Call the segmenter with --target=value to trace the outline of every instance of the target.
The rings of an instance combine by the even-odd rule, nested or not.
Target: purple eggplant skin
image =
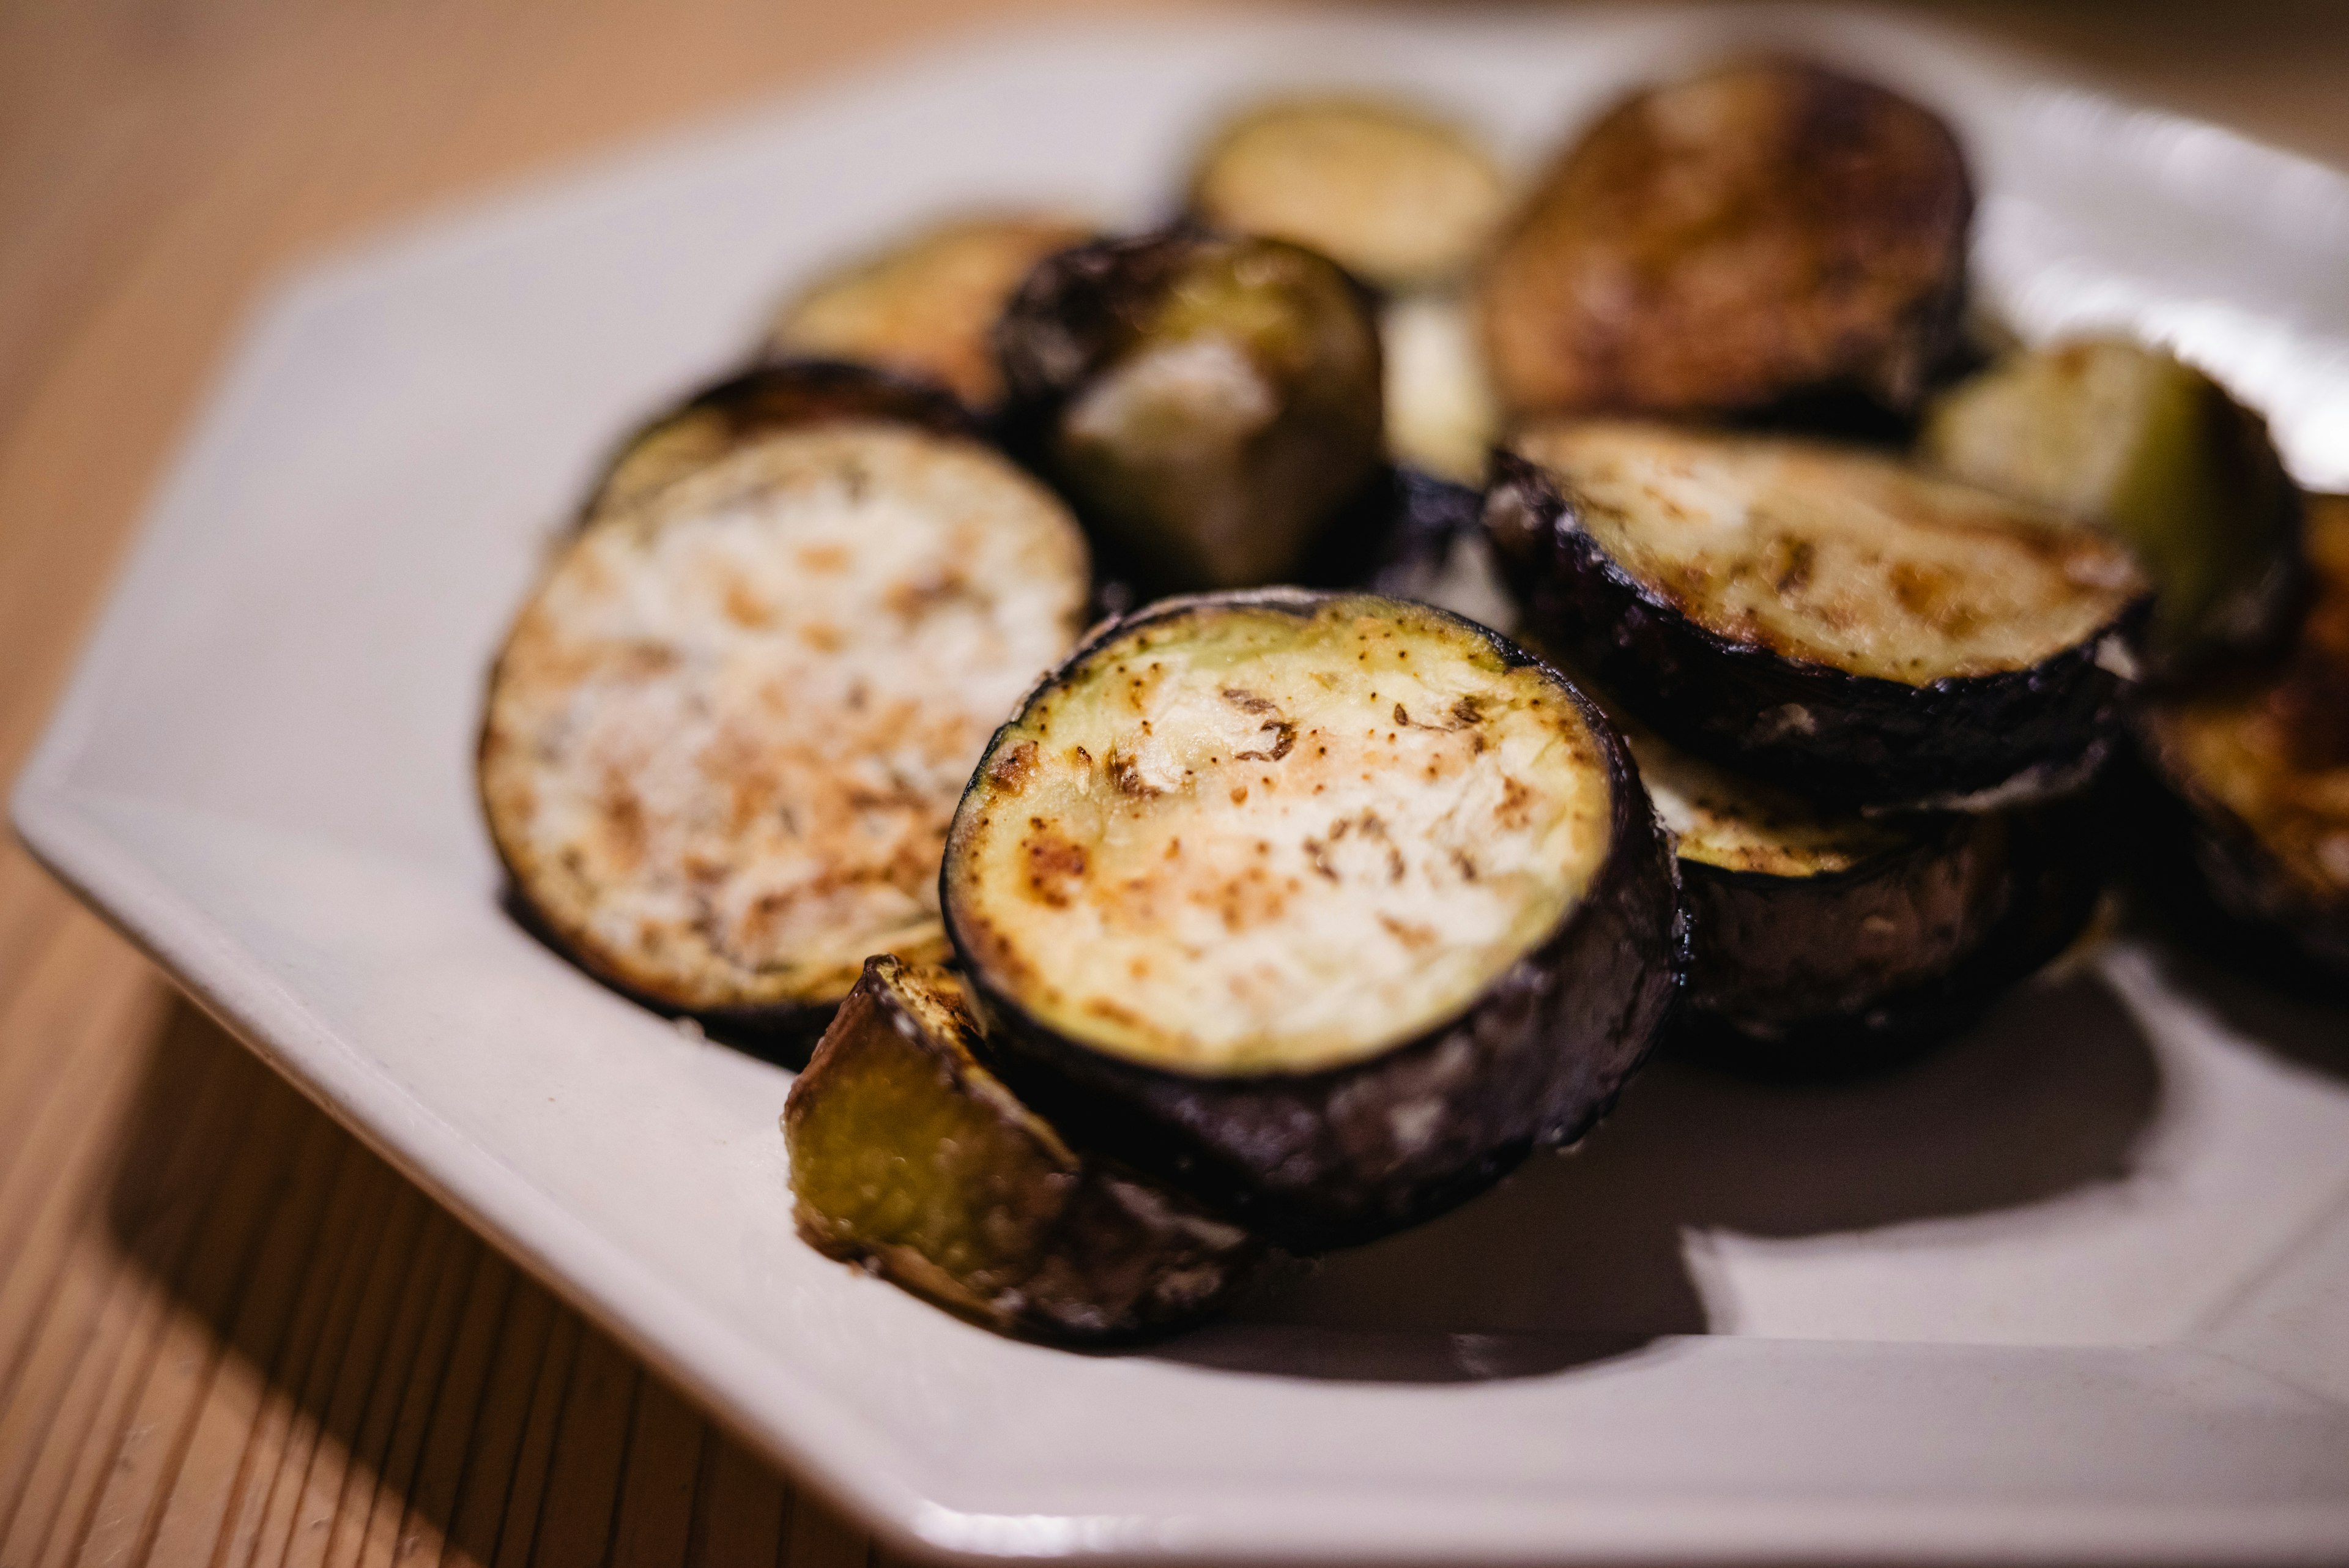
[[[639,498],[769,432],[840,420],[907,424],[944,435],[976,436],[981,433],[976,420],[947,389],[906,374],[845,361],[803,358],[767,362],[712,382],[629,433],[608,458],[579,514],[582,524],[606,510]]]
[[[1585,718],[1603,749],[1611,804],[1609,850],[1601,869],[1553,929],[1453,1017],[1369,1059],[1316,1072],[1213,1077],[1186,1075],[1109,1055],[1040,1023],[986,961],[989,946],[957,886],[957,840],[1003,739],[1106,642],[1207,605],[1275,605],[1304,618],[1337,594],[1277,587],[1170,598],[1099,628],[1037,688],[988,748],[950,833],[940,881],[947,929],[962,967],[996,1023],[988,1064],[1028,1103],[1070,1135],[1178,1186],[1284,1249],[1303,1253],[1366,1242],[1423,1221],[1489,1189],[1537,1148],[1570,1146],[1603,1119],[1657,1041],[1682,990],[1689,941],[1677,864],[1625,743],[1598,708],[1549,666],[1490,628],[1428,607],[1487,640],[1509,666],[1539,668]],[[1433,1136],[1405,1139],[1392,1113],[1402,1106],[1432,1106]]]
[[[1692,933],[1688,994],[1673,1025],[1672,1050],[1748,1076],[1792,1081],[1849,1077],[1897,1067],[1971,1023],[2004,992],[2059,955],[2088,926],[2107,882],[2105,846],[2085,803],[2070,802],[2034,810],[1945,820],[1917,843],[1840,872],[1809,878],[1784,878],[1682,861]],[[1870,920],[1892,924],[1891,945],[1868,933]]]
[[[1483,520],[1504,579],[1525,609],[1528,629],[1591,677],[1636,717],[1691,753],[1833,805],[1885,809],[2004,805],[2075,794],[2089,786],[2120,740],[2125,700],[2131,687],[2106,651],[2116,638],[2133,644],[2151,605],[2139,599],[2102,632],[2023,670],[1948,679],[1920,686],[1840,670],[1726,639],[1697,623],[1610,558],[1581,526],[1576,507],[1548,473],[1517,454],[1496,451]]]

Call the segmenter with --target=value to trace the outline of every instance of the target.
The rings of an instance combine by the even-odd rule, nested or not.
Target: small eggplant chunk
[[[2111,748],[2130,670],[2130,638],[2147,609],[2145,584],[2119,545],[2026,505],[1923,474],[1872,454],[1820,445],[1617,421],[1554,422],[1530,429],[1499,457],[1484,518],[1504,576],[1526,607],[1529,628],[1667,738],[1705,758],[1829,804],[1878,808],[2007,806],[2085,788]]]
[[[1920,455],[1938,469],[1986,489],[2019,497],[2107,529],[2134,552],[2158,591],[2148,648],[2164,666],[2188,667],[2217,653],[2270,650],[2291,624],[2302,578],[2300,536],[2302,501],[2260,419],[2210,378],[2166,352],[2121,340],[2090,339],[2013,354],[1936,400],[1921,434]]]
[[[1319,252],[1373,285],[1394,290],[1438,284],[1459,275],[1474,262],[1506,210],[1508,182],[1490,153],[1469,132],[1404,102],[1369,97],[1281,99],[1244,111],[1215,133],[1191,177],[1191,214],[1207,228],[1287,240]]]
[[[981,417],[996,411],[1004,390],[991,340],[995,323],[1024,276],[1042,258],[1092,237],[1088,227],[1057,215],[1021,213],[968,217],[928,228],[824,276],[787,302],[769,328],[768,352],[783,358],[814,357],[869,364],[941,385]]]
[[[1950,128],[1931,112],[1886,89],[1798,61],[1753,61],[1634,95],[1602,117],[1551,169],[1500,240],[1480,279],[1483,329],[1504,403],[1515,410],[1688,414],[1747,412],[1819,394],[1852,389],[1899,411],[1915,408],[1931,374],[1961,340],[1972,192],[1964,160]]]
[[[1556,673],[1492,631],[1432,607],[1374,597],[1275,589],[1164,601],[1102,630],[1040,685],[994,740],[955,818],[941,883],[949,933],[1000,1031],[995,1045],[1004,1075],[1058,1124],[1200,1194],[1278,1242],[1307,1250],[1362,1241],[1416,1222],[1489,1186],[1537,1146],[1572,1142],[1602,1116],[1643,1055],[1677,987],[1683,940],[1672,862],[1628,756],[1604,718]]]
[[[1245,586],[1288,578],[1376,471],[1381,451],[1381,351],[1370,302],[1361,288],[1326,257],[1283,242],[1177,232],[1081,246],[1050,258],[1028,276],[999,326],[998,342],[1014,404],[1013,426],[1087,515],[1133,558],[1151,588]]]
[[[1177,1191],[1099,1155],[1078,1153],[980,1063],[984,1024],[952,972],[874,957],[788,1096],[783,1119],[799,1232],[826,1255],[865,1265],[904,1288],[1002,1331],[1064,1340],[1124,1337],[1175,1326],[1209,1313],[1250,1276],[1265,1251],[1254,1238]]]
[[[588,971],[659,1009],[780,1044],[812,1034],[876,950],[932,961],[946,951],[936,904],[936,867],[948,818],[988,732],[1036,675],[1072,647],[1083,623],[1090,572],[1075,521],[1045,488],[979,443],[902,424],[831,421],[768,431],[631,503],[605,505],[569,544],[523,607],[493,669],[478,764],[487,822],[524,918]]]
[[[799,359],[766,364],[717,381],[630,433],[609,460],[582,511],[583,520],[591,520],[601,512],[632,507],[670,483],[705,469],[729,453],[781,431],[845,421],[881,421],[904,424],[947,435],[970,433],[970,418],[953,398],[936,387],[872,367],[828,360]]]
[[[1689,908],[1692,955],[1681,1035],[1706,1055],[1747,1071],[1801,1074],[1865,1069],[1891,1064],[1969,1021],[2005,987],[2048,960],[2080,929],[2093,909],[2098,880],[2077,848],[2089,835],[2054,833],[2026,814],[1945,815],[1884,820],[1826,809],[1694,759],[1641,727],[1625,731],[1662,820],[1673,836]]]
[[[2276,670],[2149,703],[2137,716],[2140,747],[2154,774],[2184,813],[2186,846],[2208,892],[2223,912],[2302,953],[2339,982],[2349,983],[2349,496],[2312,498],[2307,539],[2314,595],[2289,651]]]

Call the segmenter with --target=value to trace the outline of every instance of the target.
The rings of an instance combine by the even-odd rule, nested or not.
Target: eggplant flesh
[[[1090,228],[1066,217],[1043,213],[1002,213],[958,218],[933,226],[822,277],[794,296],[778,312],[768,331],[768,353],[788,358],[812,357],[872,365],[942,385],[976,413],[990,414],[1000,405],[1004,389],[991,338],[995,324],[1025,275],[1044,257],[1090,238]]]
[[[1069,493],[1087,520],[1133,560],[1150,591],[1262,584],[1290,576],[1377,471],[1382,452],[1381,358],[1370,297],[1334,262],[1286,242],[1178,231],[1078,247],[1050,258],[1029,275],[999,325],[997,341],[1011,398],[1010,438]]]
[[[782,1120],[800,1234],[825,1254],[864,1265],[904,1288],[1004,1332],[1062,1340],[1123,1338],[1175,1326],[1209,1313],[1250,1276],[1265,1251],[1257,1240],[1179,1192],[1101,1156],[1076,1151],[982,1064],[985,1027],[956,975],[884,956],[872,959],[789,1095]]]
[[[522,610],[493,670],[477,764],[485,815],[527,921],[589,972],[669,1013],[689,1013],[724,1030],[792,1033],[821,1023],[875,951],[935,961],[947,950],[935,901],[937,859],[954,805],[992,726],[1033,678],[1077,640],[1090,581],[1082,535],[1055,497],[997,454],[973,441],[903,425],[838,421],[771,431],[628,505],[607,508],[569,543]]]
[[[1466,131],[1402,101],[1358,97],[1284,99],[1256,106],[1230,120],[1212,137],[1191,178],[1191,213],[1208,228],[1284,239],[1322,253],[1367,280],[1388,289],[1423,286],[1455,276],[1474,261],[1505,213],[1509,189],[1493,157]]]
[[[1502,417],[1467,303],[1458,294],[1428,292],[1398,296],[1384,303],[1379,320],[1385,362],[1385,413],[1388,450],[1395,461],[1454,483],[1482,486],[1492,445],[1500,437]]]
[[[1503,402],[1514,410],[1718,414],[1759,410],[1806,397],[1851,391],[1896,410],[1911,410],[1961,339],[1973,193],[1963,157],[1951,130],[1934,114],[1885,88],[1796,60],[1757,60],[1635,94],[1606,114],[1556,162],[1502,235],[1479,280],[1482,327]]]
[[[639,504],[670,483],[699,472],[730,453],[780,431],[827,423],[875,421],[906,425],[945,435],[972,434],[971,418],[951,395],[935,386],[874,367],[826,359],[801,358],[767,363],[713,382],[632,432],[608,460],[581,514],[583,520]]]
[[[1927,476],[1874,454],[1803,442],[1609,421],[1537,425],[1498,456],[1484,522],[1504,576],[1525,607],[1528,629],[1590,675],[1635,716],[1696,754],[1828,804],[1875,808],[2011,805],[2085,788],[2109,751],[2134,669],[2130,639],[2146,609],[2144,583],[2119,545],[2016,503]]]
[[[1920,451],[1931,464],[1961,480],[2042,504],[2113,533],[2135,554],[2158,589],[2149,648],[2165,665],[2183,669],[2221,653],[2269,651],[2292,625],[2302,576],[2300,545],[2301,500],[2261,420],[2208,376],[2161,350],[2121,340],[2088,339],[2013,353],[1938,398],[1924,426]]]
[[[2186,847],[2207,891],[2223,912],[2300,951],[2339,982],[2349,981],[2349,497],[2313,497],[2306,539],[2314,595],[2282,662],[2257,676],[2241,676],[2148,704],[2137,717],[2139,746],[2151,772],[2186,815]]]
[[[1537,1145],[1572,1141],[1602,1115],[1649,1045],[1677,984],[1682,939],[1672,863],[1628,758],[1606,721],[1553,671],[1487,629],[1424,606],[1367,596],[1275,589],[1167,601],[1101,630],[1043,683],[990,743],[950,834],[941,893],[956,950],[1001,1028],[995,1049],[1004,1076],[1055,1120],[1218,1203],[1277,1241],[1303,1249],[1357,1241],[1415,1222],[1490,1184]]]

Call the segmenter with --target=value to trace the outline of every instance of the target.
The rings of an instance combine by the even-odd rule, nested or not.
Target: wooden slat
[[[865,1536],[804,1495],[269,1075],[10,846],[0,846],[0,1568],[88,1563],[267,1568],[288,1564],[885,1568]],[[39,728],[150,489],[258,289],[294,259],[380,221],[698,112],[836,73],[901,43],[977,21],[954,0],[873,0],[850,7],[706,0],[415,0],[391,7],[343,0],[85,0],[0,6],[0,781],[13,777]],[[1957,2],[1934,7],[2061,51],[2119,87],[2349,162],[2349,9],[2316,0],[2255,0],[2219,9],[2175,0],[2127,8]],[[1133,6],[1150,0],[988,0],[992,14]]]

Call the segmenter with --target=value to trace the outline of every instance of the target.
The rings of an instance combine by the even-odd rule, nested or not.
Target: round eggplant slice
[[[991,339],[996,321],[1028,272],[1047,256],[1092,237],[1090,228],[1061,216],[1027,213],[977,216],[943,223],[855,261],[814,283],[781,308],[769,329],[768,351],[778,356],[820,358],[870,364],[942,385],[978,414],[992,413],[1002,400],[1003,386]]]
[[[1878,808],[2010,805],[2084,788],[2107,753],[2132,669],[2129,637],[2146,611],[2145,584],[2119,545],[2022,504],[1917,472],[1886,458],[1827,446],[1618,421],[1555,422],[1530,429],[1498,457],[1485,522],[1505,576],[1526,606],[1528,628],[1667,738],[1707,758],[1826,803]]]
[[[595,974],[660,1009],[781,1044],[828,1014],[874,951],[931,961],[944,955],[935,883],[945,828],[989,729],[1081,631],[1090,575],[1081,535],[1050,493],[985,446],[905,426],[838,422],[768,433],[631,505],[605,509],[571,542],[523,609],[493,670],[478,767],[488,822],[523,911],[558,948]]]
[[[1806,1074],[1885,1066],[1969,1021],[2004,988],[2050,959],[2089,917],[2098,883],[2085,857],[2066,852],[2089,836],[2054,833],[2027,814],[1943,815],[1886,820],[1832,811],[1699,761],[1640,727],[1626,724],[1625,734],[1675,846],[1689,909],[1692,953],[1681,1034],[1704,1054],[1751,1072]]]
[[[1260,1242],[1174,1189],[1098,1155],[1078,1153],[979,1062],[985,1027],[956,975],[875,956],[791,1089],[783,1117],[797,1225],[803,1238],[828,1255],[864,1265],[905,1289],[1003,1331],[1065,1340],[1123,1337],[1174,1326],[1209,1313],[1246,1280],[1264,1255]]]
[[[1376,472],[1381,451],[1381,356],[1370,301],[1359,286],[1326,257],[1283,242],[1179,232],[1081,246],[1050,258],[1029,275],[999,327],[998,343],[1014,404],[1013,429],[1154,588],[1246,586],[1289,577]]]
[[[2107,529],[2134,552],[2158,591],[2148,646],[2165,665],[2183,666],[2221,650],[2270,650],[2290,626],[2302,576],[2300,544],[2301,499],[2260,419],[2208,376],[2158,349],[2106,338],[2014,353],[1938,399],[1922,431],[1920,451],[1927,462],[1966,482],[2027,500]]]
[[[1189,210],[1207,228],[1287,240],[1319,252],[1374,285],[1395,290],[1443,282],[1470,266],[1506,213],[1508,183],[1491,154],[1468,132],[1403,102],[1367,97],[1277,100],[1243,112],[1214,135],[1191,178]]]
[[[1678,413],[1752,411],[1821,392],[1854,389],[1896,410],[1914,409],[1931,374],[1960,341],[1972,192],[1963,157],[1949,128],[1931,112],[1888,90],[1806,63],[1750,62],[1634,95],[1606,114],[1553,166],[1505,234],[1481,275],[1483,335],[1504,402],[1513,410]]]
[[[1553,671],[1490,630],[1428,607],[1370,596],[1278,589],[1166,601],[1102,630],[1040,686],[991,742],[950,831],[942,891],[949,934],[1002,1031],[995,1046],[1005,1075],[1075,1140],[1109,1148],[1229,1210],[1274,1239],[1303,1249],[1358,1241],[1413,1223],[1489,1186],[1535,1146],[1573,1141],[1603,1115],[1643,1054],[1677,987],[1682,940],[1672,861],[1627,755],[1604,719]]]
[[[2225,913],[2282,940],[2343,981],[2349,981],[2349,497],[2318,497],[2311,503],[2306,544],[2315,594],[2288,653],[2276,670],[2147,705],[2138,716],[2140,745],[2157,778],[2185,810],[2191,858],[2209,894]]]
[[[632,432],[608,462],[582,514],[586,521],[605,511],[633,506],[675,480],[698,472],[730,452],[781,431],[842,421],[901,423],[948,435],[970,432],[970,418],[953,397],[934,386],[867,366],[823,360],[792,360],[763,365],[716,382]]]

